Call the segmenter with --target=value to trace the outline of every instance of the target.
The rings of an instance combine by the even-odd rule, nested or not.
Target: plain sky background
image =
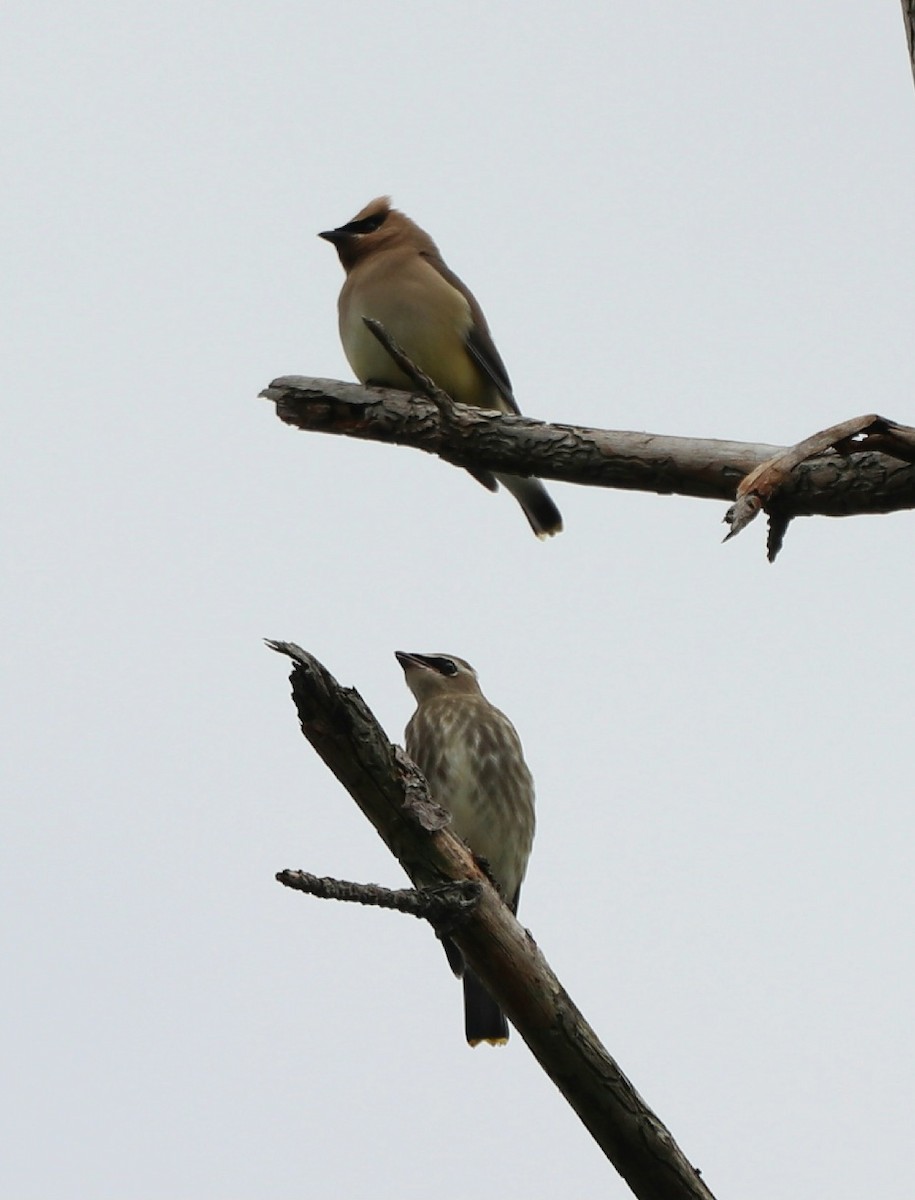
[[[488,696],[516,722],[538,785],[539,831],[519,914],[607,1046],[720,1198],[910,1199],[914,1083],[912,515],[796,522],[776,565],[765,562],[763,522],[722,547],[724,504],[552,485],[567,532],[540,545],[511,499],[418,452],[301,433],[281,425],[258,391],[280,373],[352,378],[337,340],[335,301],[343,275],[332,248],[315,238],[383,191],[428,230],[481,301],[526,413],[613,428],[785,444],[865,410],[914,423],[915,96],[898,2],[476,3],[42,3],[5,5],[1,28],[3,293],[3,709],[2,1194],[15,1200],[299,1196],[540,1199],[629,1194],[517,1036],[503,1052],[463,1044],[460,990],[428,928],[400,916],[303,899],[272,880],[283,866],[399,886],[403,872],[298,732],[284,662],[261,639],[295,639],[360,691],[396,741],[413,707],[393,650],[451,650],[475,663]]]

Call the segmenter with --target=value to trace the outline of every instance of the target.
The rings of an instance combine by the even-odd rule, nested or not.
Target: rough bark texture
[[[350,793],[417,885],[470,880],[480,885],[480,900],[450,933],[471,966],[491,990],[526,1043],[636,1196],[649,1200],[715,1200],[710,1191],[682,1153],[669,1132],[645,1104],[562,987],[532,939],[500,899],[464,844],[443,827],[442,812],[429,798],[423,778],[401,749],[392,745],[356,690],[342,688],[319,662],[292,643],[270,642],[269,646],[293,659],[292,689],[304,735]]]
[[[913,77],[915,77],[915,0],[902,0],[902,9],[910,61],[913,73]]]
[[[589,485],[731,501],[748,472],[788,448],[771,445],[604,430],[547,423],[520,416],[509,416],[455,404],[443,405],[421,395],[321,379],[294,376],[277,379],[261,394],[275,403],[280,420],[302,429],[411,446],[458,465]],[[800,464],[779,492],[773,510],[781,519],[813,515],[838,516],[886,512],[915,508],[915,466],[885,454],[870,451],[827,455]]]

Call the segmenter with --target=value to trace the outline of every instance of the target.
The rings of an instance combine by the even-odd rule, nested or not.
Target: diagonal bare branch
[[[913,73],[913,77],[915,77],[915,0],[902,0],[902,10],[910,61]]]
[[[495,996],[540,1063],[636,1196],[648,1200],[715,1200],[696,1169],[686,1160],[669,1131],[647,1106],[575,1006],[532,939],[498,895],[466,846],[434,818],[439,809],[429,800],[422,776],[403,752],[392,744],[356,690],[343,688],[318,661],[293,643],[270,641],[267,645],[291,658],[293,696],[304,735],[350,793],[418,887],[470,880],[480,887],[479,901],[450,934],[468,961]]]

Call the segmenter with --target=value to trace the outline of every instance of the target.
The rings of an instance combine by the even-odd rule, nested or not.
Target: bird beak
[[[348,234],[346,230],[342,228],[319,232],[317,236],[330,242],[335,245],[347,238]]]
[[[405,672],[409,667],[418,667],[422,668],[428,666],[425,657],[415,653],[399,651],[395,651],[395,656]]]

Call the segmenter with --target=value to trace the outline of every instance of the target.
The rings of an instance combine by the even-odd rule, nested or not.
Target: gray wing
[[[466,298],[470,306],[473,323],[466,339],[468,353],[495,387],[510,411],[521,413],[515,400],[507,370],[492,339],[484,314],[474,296],[462,281],[447,266],[440,257],[422,251],[422,255],[446,281]]]

